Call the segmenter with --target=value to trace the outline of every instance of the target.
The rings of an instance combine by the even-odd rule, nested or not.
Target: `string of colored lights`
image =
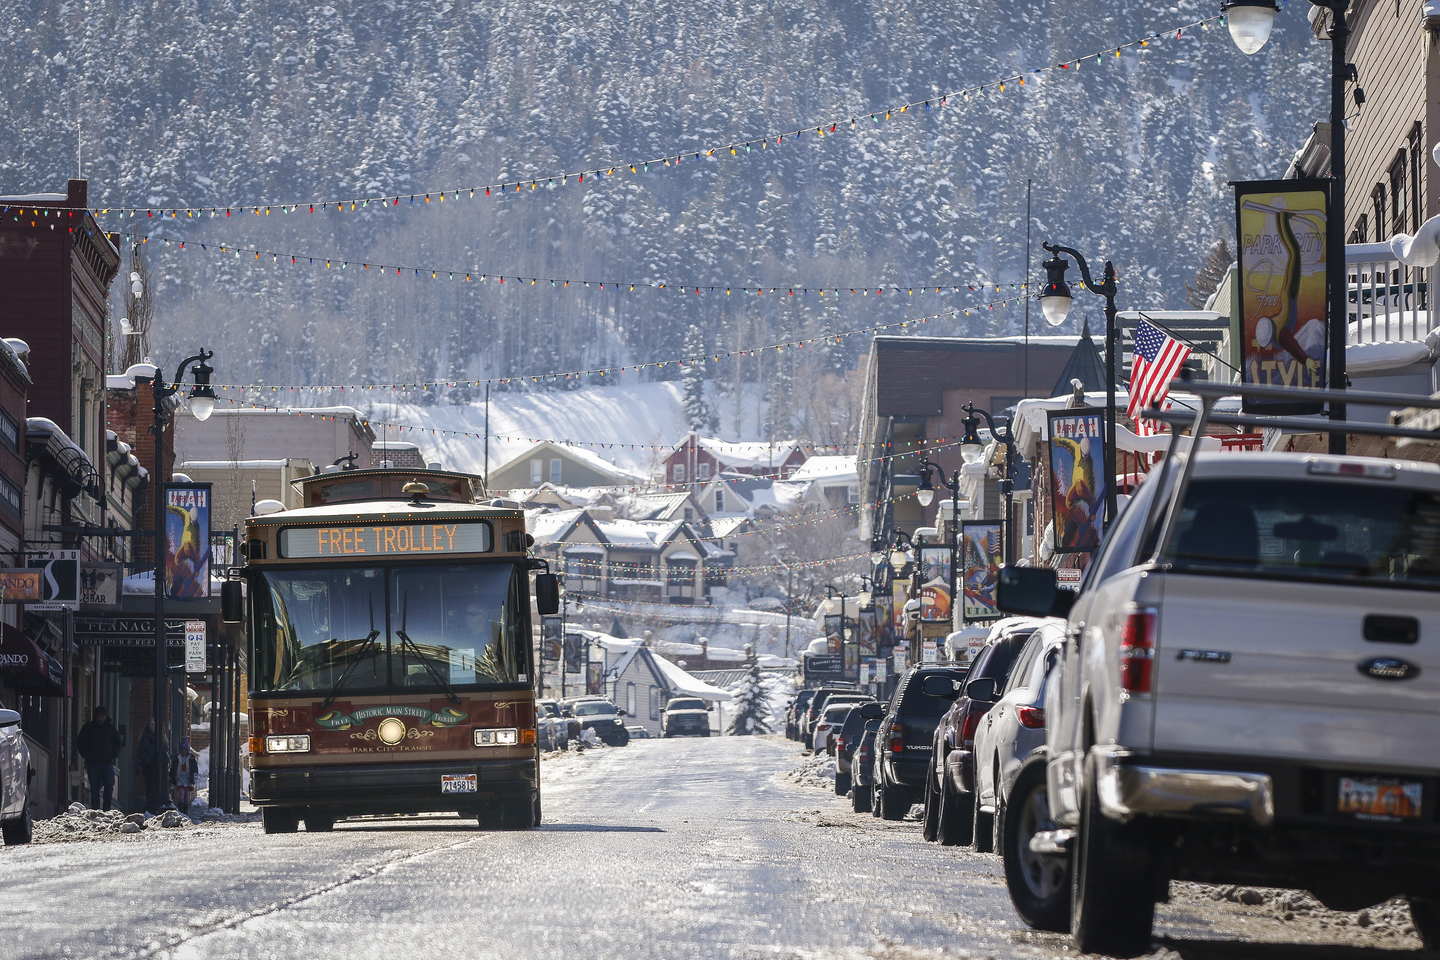
[[[504,288],[508,280],[512,288],[568,289],[625,292],[650,289],[690,295],[754,295],[776,294],[805,297],[810,295],[839,297],[844,293],[856,296],[906,295],[975,292],[1027,289],[1024,282],[967,281],[963,283],[934,284],[933,280],[918,284],[912,281],[857,285],[821,286],[697,281],[547,277],[529,277],[474,267],[396,265],[348,259],[333,255],[318,255],[264,250],[227,243],[190,241],[169,237],[132,234],[123,234],[125,242],[139,241],[143,246],[152,240],[180,250],[199,248],[203,252],[217,253],[252,262],[279,264],[287,260],[292,265],[344,270],[354,267],[388,277],[393,269],[395,276],[488,283]]]
[[[705,570],[726,574],[786,572],[786,565],[776,564],[754,564],[728,567],[716,565],[704,566]],[[828,566],[857,559],[869,558],[869,551],[842,556],[815,560],[796,561],[787,565],[792,569],[808,569]],[[571,566],[604,568],[608,565],[605,561],[590,561],[567,557],[562,557],[562,572],[569,575]],[[661,573],[659,566],[652,564],[621,563],[608,563],[609,568],[618,568],[622,571],[647,572]]]
[[[650,368],[663,368],[672,364],[682,366],[753,356],[769,350],[799,349],[822,342],[843,342],[846,338],[923,325],[933,320],[966,316],[1023,301],[1023,295],[919,317],[805,338],[795,339],[754,347],[672,359],[555,373],[528,374],[480,379],[453,379],[367,384],[278,385],[256,384],[211,383],[216,389],[277,393],[284,390],[294,393],[332,391],[361,393],[377,390],[426,390],[434,388],[480,387],[486,384],[537,383],[618,375]]]
[[[387,209],[396,209],[407,199],[407,209],[420,201],[422,206],[467,197],[516,194],[544,187],[551,188],[585,183],[585,179],[602,180],[626,173],[637,175],[650,171],[680,167],[684,163],[723,158],[726,152],[735,159],[782,146],[788,138],[794,143],[857,130],[867,117],[876,126],[892,119],[942,110],[955,98],[969,100],[990,93],[997,96],[1016,86],[1024,88],[1029,80],[1048,74],[1073,75],[1092,59],[1096,67],[1121,58],[1124,51],[1144,49],[1165,38],[1183,39],[1186,30],[1206,31],[1211,23],[1225,23],[1223,14],[1190,21],[1094,52],[989,80],[919,100],[899,102],[869,111],[850,113],[796,127],[739,140],[715,142],[704,146],[670,150],[656,157],[605,162],[583,169],[520,177],[508,177],[485,184],[446,187],[419,193],[402,193],[288,202],[251,202],[193,206],[181,205],[160,207],[119,205],[91,208],[94,213],[167,218],[173,220],[232,215],[235,211],[266,217],[276,209],[283,214],[324,212],[364,209],[375,203]],[[0,206],[0,214],[13,208]]]

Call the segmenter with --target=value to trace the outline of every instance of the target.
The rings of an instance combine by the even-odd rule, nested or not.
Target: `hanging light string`
[[[1026,297],[1022,294],[967,307],[954,309],[925,316],[806,338],[788,340],[761,346],[664,360],[555,373],[543,373],[479,379],[451,379],[369,384],[282,385],[217,383],[211,385],[218,389],[275,394],[285,390],[294,393],[330,391],[361,393],[377,390],[426,390],[434,388],[480,387],[487,384],[538,383],[609,376],[674,365],[681,367],[757,355],[764,351],[781,351],[787,348],[803,348],[809,345],[826,342],[839,343],[849,337],[875,334],[888,330],[907,329],[939,319],[965,317],[1023,301]]]
[[[969,100],[988,93],[997,96],[1046,74],[1074,74],[1090,61],[1097,67],[1120,58],[1125,51],[1145,48],[1164,39],[1181,39],[1186,31],[1198,28],[1203,32],[1213,23],[1225,23],[1223,14],[1191,21],[1095,52],[990,80],[920,100],[896,103],[869,111],[863,111],[747,139],[722,142],[670,152],[651,158],[613,161],[582,170],[504,179],[485,184],[446,187],[426,192],[288,202],[250,202],[211,206],[115,206],[90,208],[95,213],[168,218],[172,220],[248,214],[268,216],[274,211],[284,214],[353,211],[378,205],[387,209],[430,205],[480,196],[516,194],[610,178],[680,167],[684,163],[747,156],[786,144],[859,130],[862,125],[877,126],[889,120],[943,109],[954,99]],[[1,214],[13,207],[0,207]]]
[[[711,564],[703,569],[730,574],[784,572],[785,567],[778,564],[763,564],[732,566],[722,566]],[[793,569],[803,569],[818,568],[869,557],[869,551],[844,556],[813,560],[796,561],[788,565]],[[609,568],[638,572],[647,571],[660,573],[661,569],[658,564],[636,564],[614,563],[609,564]],[[574,566],[592,566],[598,569],[605,567],[604,561],[579,561],[562,557],[562,574],[569,574]],[[675,567],[666,567],[673,572]],[[622,577],[620,579],[638,579]]]
[[[812,286],[789,284],[726,283],[667,280],[574,278],[522,276],[473,267],[445,267],[385,264],[329,256],[262,250],[225,243],[190,241],[170,237],[132,234],[124,234],[124,241],[146,244],[152,240],[183,250],[199,250],[253,262],[277,264],[287,261],[292,265],[345,270],[356,267],[362,272],[413,278],[487,283],[514,288],[568,289],[624,292],[651,289],[690,295],[762,295],[839,297],[844,293],[857,296],[936,294],[966,290],[976,292],[1027,289],[1022,281],[1006,282],[971,280],[960,283],[935,284],[932,280],[919,284],[912,281],[860,285]]]

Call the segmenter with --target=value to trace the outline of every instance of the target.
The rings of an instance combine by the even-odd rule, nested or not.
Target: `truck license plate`
[[[477,775],[472,773],[467,775],[441,775],[441,794],[464,793],[477,793]]]
[[[1353,815],[1360,819],[1388,821],[1419,818],[1422,814],[1423,787],[1421,783],[1383,777],[1340,777],[1338,787],[1338,812]]]

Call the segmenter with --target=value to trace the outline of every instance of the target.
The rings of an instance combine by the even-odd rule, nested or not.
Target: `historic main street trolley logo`
[[[398,717],[414,718],[418,723],[443,728],[453,726],[466,720],[469,715],[448,707],[438,712],[424,708],[405,706],[386,706],[361,709],[347,715],[335,710],[317,718],[315,722],[329,730],[345,730],[361,724],[370,719],[380,717],[400,723]]]

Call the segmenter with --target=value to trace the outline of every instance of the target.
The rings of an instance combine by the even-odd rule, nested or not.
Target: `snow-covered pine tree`
[[[684,343],[686,362],[683,375],[683,411],[689,425],[700,432],[713,434],[718,428],[718,418],[710,406],[705,393],[706,351],[703,335],[698,326],[691,324],[687,332]]]
[[[728,731],[729,735],[736,736],[757,735],[771,732],[770,713],[765,680],[762,675],[758,661],[752,657],[745,677],[736,691],[733,720]]]

